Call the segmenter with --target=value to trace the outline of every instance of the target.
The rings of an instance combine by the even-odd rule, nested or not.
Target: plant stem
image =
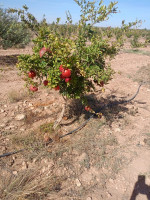
[[[56,129],[62,120],[63,117],[65,112],[66,103],[65,101],[62,105],[62,110],[60,114],[59,115],[59,116],[55,122],[53,127],[55,131]]]

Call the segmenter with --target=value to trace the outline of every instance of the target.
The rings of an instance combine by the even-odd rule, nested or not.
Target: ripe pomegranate
[[[65,79],[65,77],[63,77],[62,73],[60,76],[60,79]]]
[[[102,80],[100,83],[101,88],[102,87],[104,86],[104,82]]]
[[[89,106],[85,106],[85,110],[88,111],[92,110],[91,109]]]
[[[65,81],[66,83],[71,81],[71,78],[65,78]]]
[[[47,86],[48,84],[48,80],[44,80],[43,82],[44,86]]]
[[[28,72],[28,77],[33,79],[36,75],[36,73],[32,70]]]
[[[60,90],[59,84],[58,86],[57,86],[53,89],[57,90],[55,91]]]
[[[69,78],[71,75],[71,70],[69,69],[64,69],[62,72],[62,76],[66,78]]]
[[[64,69],[63,66],[64,65],[60,65],[59,69],[61,73]]]
[[[38,91],[38,88],[35,86],[31,85],[30,88],[31,91],[34,92]]]

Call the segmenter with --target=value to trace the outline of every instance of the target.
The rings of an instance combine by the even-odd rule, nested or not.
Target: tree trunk
[[[54,131],[56,129],[62,120],[63,117],[65,112],[66,103],[65,101],[62,105],[62,110],[54,124],[53,129],[54,127]]]

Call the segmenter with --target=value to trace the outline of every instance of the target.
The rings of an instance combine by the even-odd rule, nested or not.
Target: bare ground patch
[[[136,92],[138,85],[137,83],[144,79],[148,82],[148,86],[146,85],[142,86],[140,92],[135,100],[129,104],[119,105],[102,110],[103,116],[101,119],[97,118],[92,118],[89,122],[82,130],[64,138],[59,140],[57,136],[62,135],[76,128],[90,116],[83,108],[79,101],[70,101],[67,108],[63,121],[59,128],[55,133],[52,129],[52,124],[60,113],[62,100],[57,92],[51,91],[41,88],[35,95],[26,97],[18,92],[22,90],[24,82],[18,77],[15,69],[7,70],[1,73],[0,86],[1,97],[0,110],[0,154],[19,149],[26,149],[23,151],[9,157],[0,158],[0,168],[1,172],[0,176],[0,198],[5,200],[10,199],[24,199],[28,200],[37,199],[52,200],[59,199],[67,200],[71,199],[114,200],[121,200],[130,199],[139,175],[145,176],[145,185],[150,185],[150,168],[149,143],[150,117],[149,108],[150,104],[149,81],[149,56],[141,54],[132,54],[126,52],[119,55],[112,62],[113,69],[122,73],[116,73],[113,80],[106,87],[106,92],[102,93],[98,87],[98,91],[87,96],[89,103],[94,110],[108,103],[117,102],[124,97],[128,99]],[[25,119],[18,121],[15,119],[18,114],[23,114]],[[9,52],[9,55],[18,54],[15,52]],[[143,195],[138,198],[143,200]],[[132,79],[127,78],[129,74]],[[137,82],[132,82],[133,78]],[[144,51],[150,51],[145,48]]]

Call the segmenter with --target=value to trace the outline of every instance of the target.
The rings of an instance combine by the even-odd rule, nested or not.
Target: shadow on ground
[[[119,104],[120,100],[122,100],[123,99],[117,100],[117,96],[111,94],[105,98],[97,99],[96,94],[91,94],[86,96],[88,103],[88,105],[95,111],[102,109],[101,110],[102,115],[105,117],[107,123],[108,121],[110,126],[115,119],[122,118],[122,114],[120,113],[126,113],[129,111],[125,104]],[[79,119],[83,114],[85,120],[89,118],[92,114],[89,112],[85,111],[85,110],[80,100],[72,100],[67,106],[66,112],[65,115],[69,119],[74,119],[71,121],[72,122],[60,124],[63,126],[68,126],[79,120]],[[107,104],[111,105],[108,107],[104,105],[109,105]],[[131,101],[130,104],[132,103]]]
[[[14,55],[10,55],[4,56],[0,56],[0,66],[4,66],[2,65],[7,66],[11,66],[9,65],[13,66],[11,65],[16,65],[16,64],[18,60],[18,58],[16,58],[20,55],[18,54]]]
[[[148,186],[145,182],[145,176],[143,175],[139,175],[138,178],[137,182],[135,183],[134,187],[130,200],[136,200],[138,195],[141,194],[146,196],[148,200],[150,200],[150,186]]]

